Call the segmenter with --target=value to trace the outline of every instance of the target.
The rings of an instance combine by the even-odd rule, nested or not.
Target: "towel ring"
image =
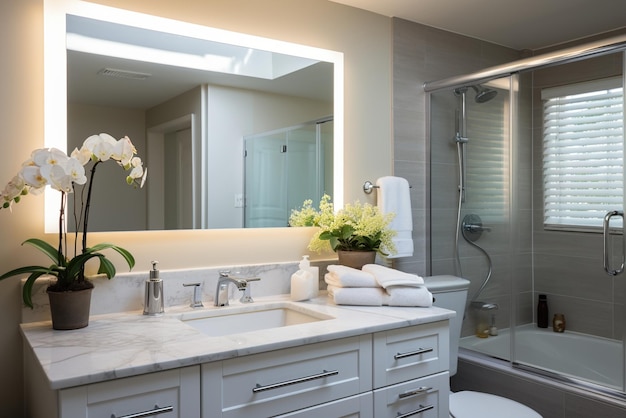
[[[363,189],[364,193],[369,194],[371,194],[373,189],[378,188],[380,187],[376,185],[375,185],[370,181],[365,181],[365,183],[363,185]],[[413,187],[409,185],[409,189]]]

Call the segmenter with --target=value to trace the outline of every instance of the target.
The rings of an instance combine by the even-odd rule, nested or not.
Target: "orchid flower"
[[[22,165],[21,169],[0,193],[0,208],[12,208],[13,203],[18,203],[23,195],[40,193],[48,186],[62,193],[59,221],[59,236],[57,249],[41,239],[29,239],[24,242],[36,247],[54,261],[53,266],[28,266],[12,270],[0,276],[0,280],[20,274],[29,273],[23,289],[23,298],[26,305],[32,307],[31,293],[36,279],[45,274],[56,276],[57,282],[55,286],[57,290],[70,290],[74,284],[85,282],[84,269],[88,259],[97,258],[100,262],[98,273],[106,274],[109,279],[115,275],[115,266],[100,252],[105,249],[112,249],[123,257],[131,269],[136,261],[127,250],[109,243],[101,243],[88,248],[87,241],[89,210],[94,177],[97,165],[110,159],[118,163],[125,171],[129,171],[126,178],[128,184],[140,183],[143,188],[147,173],[140,158],[136,156],[136,150],[130,139],[125,136],[118,141],[109,134],[104,133],[87,137],[80,149],[75,148],[69,156],[62,151],[54,148],[35,149]],[[84,185],[88,196],[80,208],[80,216],[75,215],[78,224],[82,222],[82,252],[78,255],[75,243],[73,259],[68,258],[64,246],[66,233],[64,228],[65,216],[66,194],[74,192],[75,185]],[[85,166],[91,161],[93,163],[90,169],[90,179],[86,177]],[[78,242],[79,227],[76,229],[76,242]]]

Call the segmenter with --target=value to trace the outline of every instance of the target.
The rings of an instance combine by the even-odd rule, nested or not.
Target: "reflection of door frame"
[[[146,165],[149,170],[149,180],[146,184],[147,188],[147,224],[148,230],[161,230],[165,229],[165,195],[164,191],[165,179],[165,167],[163,166],[164,156],[164,142],[167,134],[183,129],[191,129],[192,141],[192,146],[196,143],[195,139],[194,124],[194,114],[191,113],[152,127],[148,127],[146,132],[147,144],[147,158]],[[197,200],[194,195],[192,204],[194,222],[196,217],[196,204]],[[193,176],[193,183],[192,190],[196,190],[196,176]],[[194,166],[191,170],[195,170]]]

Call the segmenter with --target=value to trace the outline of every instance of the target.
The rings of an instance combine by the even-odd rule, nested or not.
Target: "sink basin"
[[[239,307],[217,308],[207,311],[185,314],[181,317],[182,321],[209,336],[220,336],[243,333],[261,330],[291,326],[332,319],[333,317],[299,306],[293,305],[287,302],[263,305]]]

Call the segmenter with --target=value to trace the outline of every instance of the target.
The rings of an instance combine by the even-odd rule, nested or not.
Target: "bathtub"
[[[540,329],[530,324],[515,328],[515,356],[513,360],[514,364],[529,366],[550,373],[569,378],[578,379],[595,384],[622,391],[623,352],[621,341],[587,335],[575,332],[555,333],[551,328]],[[461,338],[460,347],[479,352],[498,359],[511,360],[510,330],[500,330],[498,335],[483,339],[472,336]]]

